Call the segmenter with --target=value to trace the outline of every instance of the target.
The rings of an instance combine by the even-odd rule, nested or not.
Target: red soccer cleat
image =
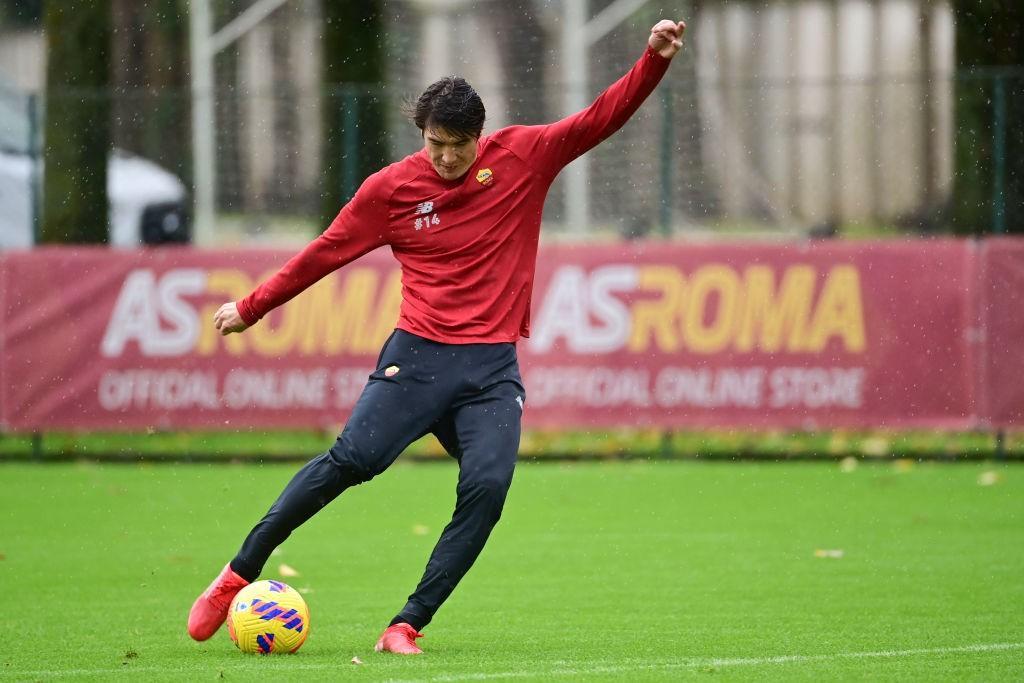
[[[194,640],[203,641],[214,635],[226,619],[231,601],[238,592],[250,583],[234,572],[228,563],[206,590],[195,601],[190,611],[188,621],[188,633]]]
[[[410,625],[404,622],[392,625],[385,630],[375,646],[377,652],[387,651],[398,654],[409,655],[422,654],[422,650],[415,644],[415,639],[424,636],[418,632]]]

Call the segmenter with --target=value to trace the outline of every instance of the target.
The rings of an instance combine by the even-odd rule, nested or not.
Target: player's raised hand
[[[220,307],[214,316],[214,324],[216,328],[223,335],[227,335],[234,332],[241,332],[249,327],[240,316],[235,302],[229,302]]]
[[[663,19],[652,28],[649,40],[649,46],[663,57],[670,59],[683,47],[682,39],[686,26],[684,21],[675,22],[671,20]]]

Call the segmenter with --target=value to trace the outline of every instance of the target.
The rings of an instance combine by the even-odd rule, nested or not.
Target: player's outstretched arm
[[[229,302],[222,305],[217,311],[214,316],[214,326],[221,334],[225,336],[231,333],[240,333],[249,327],[242,318],[238,311],[236,302]]]
[[[214,324],[223,335],[241,331],[256,324],[267,313],[290,300],[325,276],[374,249],[386,244],[388,188],[381,180],[382,171],[367,179],[326,230],[292,258],[276,273],[256,287],[248,296],[220,308],[215,316]]]

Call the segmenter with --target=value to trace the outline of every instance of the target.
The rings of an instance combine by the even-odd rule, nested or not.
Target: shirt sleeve
[[[555,175],[565,166],[613,134],[632,116],[661,80],[670,62],[648,46],[643,55],[626,74],[600,94],[590,106],[555,123],[537,126],[518,126],[507,129],[506,144],[510,150],[540,172]]]
[[[323,233],[287,262],[280,270],[258,286],[248,296],[237,302],[239,314],[247,325],[253,325],[273,309],[285,303],[327,275],[365,254],[387,243],[388,199],[379,173],[369,177]]]

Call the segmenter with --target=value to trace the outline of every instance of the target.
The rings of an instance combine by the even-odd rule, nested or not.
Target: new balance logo
[[[430,214],[433,210],[433,201],[426,201],[417,205],[416,210],[416,214]]]

